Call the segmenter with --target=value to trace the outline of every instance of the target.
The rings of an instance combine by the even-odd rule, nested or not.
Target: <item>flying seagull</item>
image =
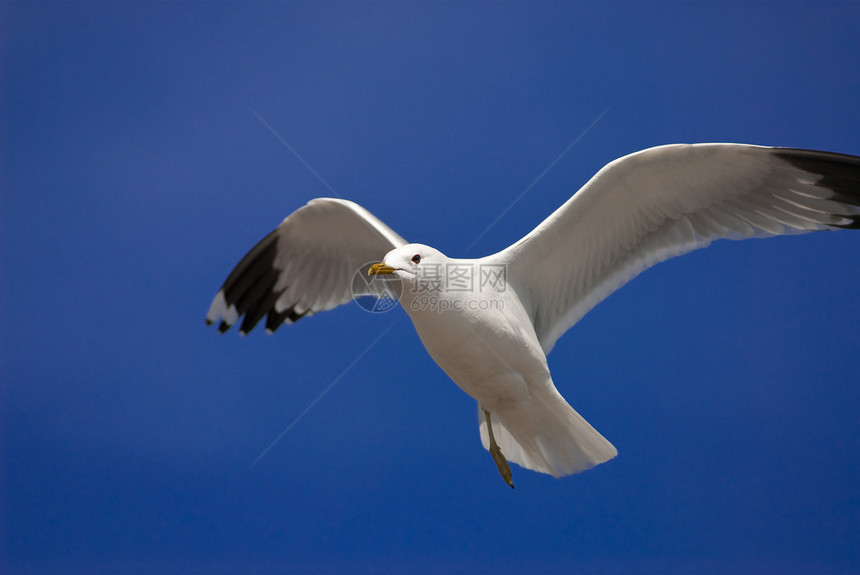
[[[505,481],[513,488],[509,462],[558,477],[586,470],[616,456],[618,450],[569,405],[552,382],[546,357],[560,337],[598,303],[653,264],[708,246],[712,240],[756,238],[842,228],[860,228],[860,157],[819,151],[734,144],[680,144],[654,147],[622,157],[606,165],[590,181],[530,233],[506,249],[479,259],[453,259],[430,247],[407,242],[367,210],[349,200],[316,198],[290,215],[241,260],[218,291],[206,317],[207,324],[218,322],[222,333],[244,316],[239,331],[246,333],[265,317],[265,329],[271,333],[281,325],[349,302],[353,297],[357,269],[371,274],[363,294],[388,295],[394,282],[400,286],[400,300],[428,352],[457,385],[477,401],[481,442],[492,455]]]

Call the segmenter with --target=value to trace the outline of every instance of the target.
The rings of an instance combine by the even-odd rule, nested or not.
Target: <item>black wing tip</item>
[[[254,278],[260,275],[263,269],[272,264],[277,248],[277,243],[280,236],[280,227],[273,230],[259,241],[244,255],[225,280],[221,290],[226,294],[236,288],[242,281],[243,277],[250,275]]]
[[[246,314],[239,328],[240,335],[246,335],[254,329],[262,318],[266,316],[265,329],[267,333],[271,334],[284,324],[292,324],[304,317],[308,317],[314,313],[311,309],[302,312],[298,312],[293,308],[289,308],[283,311],[278,312],[273,309],[257,317],[257,314],[251,315]],[[222,320],[218,325],[218,331],[223,334],[230,330],[234,324]],[[205,323],[209,326],[213,325],[215,322],[207,318]]]
[[[835,152],[799,148],[785,147],[776,147],[772,149],[772,153],[785,160],[793,163],[798,162],[797,167],[801,167],[804,162],[810,163],[813,162],[826,163],[860,168],[860,156]]]
[[[240,334],[245,335],[253,329],[260,319],[273,311],[273,304],[284,291],[275,289],[280,272],[276,264],[280,226],[268,234],[255,245],[239,262],[230,273],[219,291],[219,295],[222,299],[221,306],[222,313],[226,310],[233,310],[235,316],[231,322],[221,321],[218,327],[219,333],[226,333],[239,318],[243,318],[239,328]],[[207,320],[207,325],[211,325],[219,318],[210,316]]]
[[[285,323],[291,324],[308,315],[313,315],[309,309],[303,312],[296,312],[294,308],[289,308],[281,312],[278,312],[274,310],[270,311],[266,320],[265,328],[268,333],[274,333],[279,327]]]
[[[845,193],[856,198],[860,192],[860,156],[831,152],[793,148],[773,148],[773,154],[797,168],[812,174],[823,176],[817,185],[829,187],[838,193]]]
[[[860,156],[831,152],[793,148],[774,148],[773,153],[779,158],[796,168],[818,177],[814,185],[831,191],[832,195],[827,199],[849,206],[860,207]],[[830,224],[832,228],[853,229],[860,229],[860,217],[854,209],[839,215],[848,221],[843,224]]]

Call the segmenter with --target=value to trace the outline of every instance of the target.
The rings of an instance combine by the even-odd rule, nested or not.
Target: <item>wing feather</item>
[[[353,296],[351,281],[356,271],[369,262],[381,260],[388,251],[405,244],[405,240],[365,209],[351,201],[329,198],[320,198],[312,200],[289,216],[245,255],[229,275],[213,300],[206,317],[207,324],[219,322],[219,331],[225,332],[244,315],[240,328],[241,333],[247,333],[265,317],[265,329],[271,333],[284,323],[292,323],[303,317],[347,303]]]
[[[593,307],[638,274],[657,263],[708,245],[715,239],[741,239],[803,233],[827,229],[860,227],[860,157],[807,150],[731,144],[680,144],[652,148],[620,158],[604,167],[576,194],[523,239],[492,257],[508,266],[508,281],[515,286],[529,311],[543,349],[548,354],[557,339]]]

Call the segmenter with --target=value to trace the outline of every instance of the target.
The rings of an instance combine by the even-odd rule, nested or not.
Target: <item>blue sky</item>
[[[284,328],[276,334],[220,335],[202,322],[210,300],[236,261],[285,216],[312,198],[336,193],[366,206],[408,240],[427,243],[456,258],[497,252],[528,232],[609,160],[643,148],[666,143],[722,141],[813,148],[860,155],[860,5],[850,2],[762,3],[351,3],[46,3],[0,3],[0,304],[5,326],[0,334],[0,572],[27,573],[849,573],[860,571],[860,286],[860,233],[843,232],[716,245],[651,269],[600,305],[558,342],[549,360],[555,382],[574,407],[620,449],[618,458],[591,471],[560,480],[514,467],[515,491],[505,486],[479,440],[475,406],[427,356],[403,310],[373,315],[352,304]],[[391,329],[258,463],[250,464],[374,339]],[[578,143],[470,250],[471,242],[580,135]],[[286,141],[325,182],[290,152]]]

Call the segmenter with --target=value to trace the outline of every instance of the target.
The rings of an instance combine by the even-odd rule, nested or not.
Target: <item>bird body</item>
[[[503,272],[506,264],[499,258],[478,260],[450,259],[434,249],[420,244],[410,244],[396,249],[385,256],[384,262],[403,283],[401,302],[429,354],[456,384],[478,402],[482,443],[489,447],[489,436],[484,411],[491,413],[494,436],[506,458],[524,467],[559,476],[583,470],[616,456],[617,450],[584,420],[562,397],[553,383],[546,358],[534,330],[531,319],[515,288],[497,277],[491,286],[476,285],[485,269]],[[470,279],[458,289],[450,284],[451,276]],[[432,286],[422,275],[421,271],[431,269]]]
[[[356,295],[381,295],[378,282],[356,286],[350,279],[358,269],[367,269],[372,276],[397,278],[401,283],[401,301],[427,351],[451,379],[478,402],[480,435],[506,481],[513,487],[506,458],[526,468],[558,476],[582,471],[616,456],[617,450],[570,406],[552,382],[546,357],[561,336],[599,302],[651,265],[708,245],[715,239],[742,239],[860,227],[860,157],[817,151],[732,144],[677,144],[647,149],[610,162],[571,198],[523,238],[501,252],[479,259],[451,259],[431,247],[407,242],[364,208],[345,200],[318,197],[289,216],[242,259],[218,291],[206,317],[209,324],[220,320],[219,330],[225,331],[244,315],[240,330],[245,334],[265,316],[267,331],[347,302]]]

